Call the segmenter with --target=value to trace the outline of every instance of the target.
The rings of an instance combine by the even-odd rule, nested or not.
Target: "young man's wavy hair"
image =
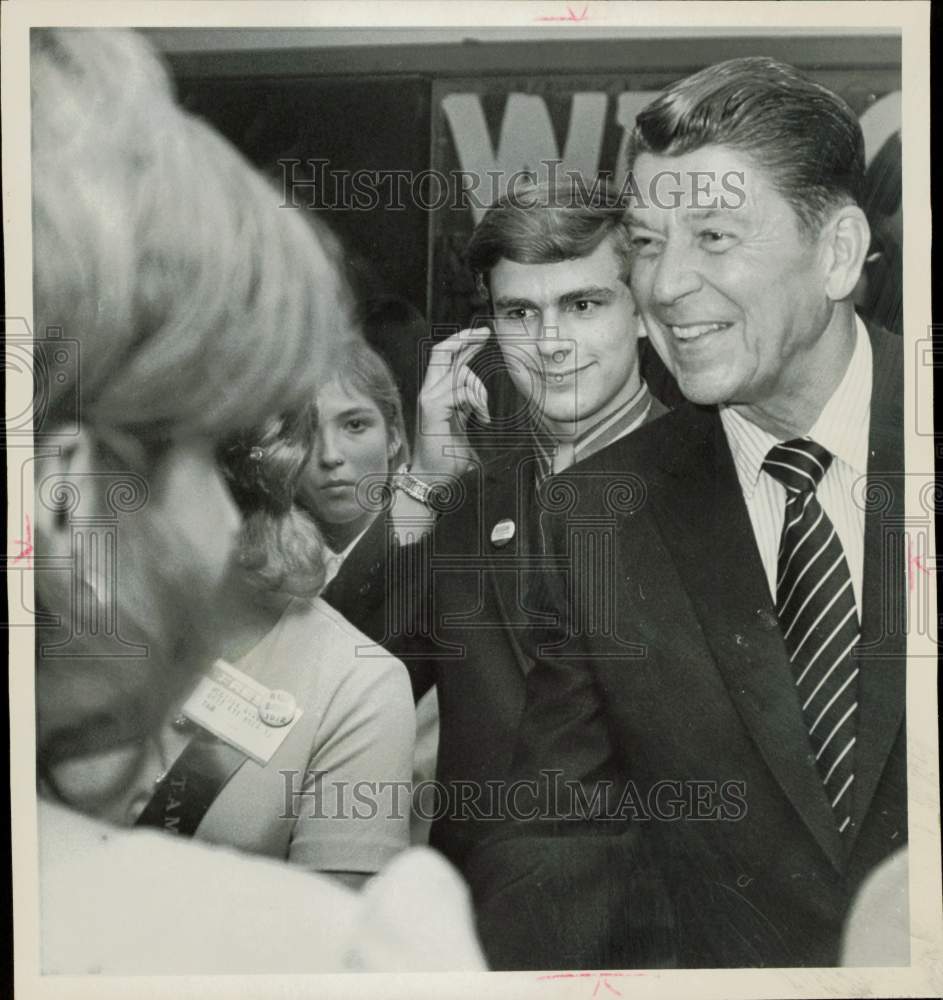
[[[568,174],[553,183],[537,185],[510,192],[497,201],[487,212],[473,233],[466,250],[467,261],[474,275],[478,292],[485,302],[489,297],[489,274],[502,259],[522,264],[548,264],[586,257],[608,238],[613,237],[613,249],[624,266],[623,280],[627,280],[630,260],[629,237],[625,219],[626,201],[598,180],[590,186],[580,175]]]

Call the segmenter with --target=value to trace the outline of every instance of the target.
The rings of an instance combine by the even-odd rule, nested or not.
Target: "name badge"
[[[199,681],[182,709],[184,716],[262,765],[266,765],[303,713],[289,692],[271,690],[219,658]]]

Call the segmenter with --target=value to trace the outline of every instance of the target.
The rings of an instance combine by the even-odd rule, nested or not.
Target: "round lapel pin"
[[[516,532],[516,527],[514,522],[509,519],[502,519],[495,524],[491,533],[491,542],[496,547],[503,547],[509,543],[513,538]]]
[[[293,720],[296,710],[296,700],[289,692],[282,690],[272,690],[258,710],[261,720],[267,725],[273,727],[281,727],[287,725]]]

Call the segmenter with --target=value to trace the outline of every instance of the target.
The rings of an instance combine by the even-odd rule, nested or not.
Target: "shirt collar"
[[[861,318],[856,316],[856,337],[852,355],[843,377],[807,435],[861,475],[866,475],[872,380],[872,351],[867,331]],[[737,411],[727,406],[720,406],[720,413],[742,489],[748,500],[755,491],[764,460],[770,448],[781,440],[751,422]]]
[[[573,463],[585,459],[636,428],[646,419],[652,404],[652,395],[643,379],[636,393],[618,408],[595,423],[582,429],[576,436],[564,444],[573,449]],[[561,444],[544,426],[536,426],[534,430],[534,441],[542,479],[551,474],[554,456]]]
[[[747,499],[752,498],[756,488],[763,462],[770,449],[779,439],[748,420],[737,411],[728,406],[720,406],[720,414],[743,493]]]
[[[325,577],[322,587],[322,591],[336,577],[342,567],[344,562],[366,533],[371,525],[367,525],[341,552],[334,552],[325,544],[325,552],[323,558]]]
[[[842,380],[807,435],[860,475],[866,475],[867,469],[871,395],[872,391],[872,351],[869,337],[862,320],[856,316],[857,337],[853,354]]]

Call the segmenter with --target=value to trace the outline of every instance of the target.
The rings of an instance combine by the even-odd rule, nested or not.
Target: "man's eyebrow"
[[[496,298],[493,302],[493,306],[497,309],[522,308],[537,308],[536,304],[532,301],[526,298],[506,296]]]
[[[692,209],[686,211],[685,216],[692,221],[704,222],[719,219],[729,219],[733,214],[732,210],[728,209],[713,207],[714,208]]]
[[[560,304],[568,304],[590,298],[612,298],[617,294],[615,289],[607,286],[591,285],[568,291],[557,297],[556,302]],[[506,309],[523,308],[540,309],[540,305],[527,298],[506,296],[495,299],[493,304],[495,309]]]
[[[720,206],[714,207],[684,210],[684,218],[691,222],[706,222],[718,220],[728,220],[737,217],[737,210]],[[628,211],[626,218],[626,222],[629,227],[635,227],[643,229],[653,229],[657,228],[636,212]]]
[[[649,229],[653,228],[650,224],[646,222],[645,218],[639,215],[637,210],[630,210],[626,213],[625,222],[628,227],[635,227]]]
[[[563,294],[556,300],[561,304],[569,304],[574,302],[592,298],[601,298],[610,299],[615,296],[616,292],[612,287],[592,285],[570,291]]]

